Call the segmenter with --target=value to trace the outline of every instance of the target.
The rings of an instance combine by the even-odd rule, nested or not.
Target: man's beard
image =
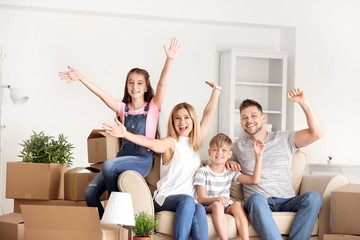
[[[262,125],[256,129],[253,133],[251,133],[244,129],[244,131],[248,134],[252,136],[256,134],[260,131],[262,130]]]

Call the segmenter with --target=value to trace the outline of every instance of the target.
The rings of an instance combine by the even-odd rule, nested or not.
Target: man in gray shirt
[[[311,191],[296,197],[292,185],[292,172],[291,168],[292,156],[297,148],[304,147],[314,142],[323,136],[323,128],[318,118],[309,103],[302,89],[295,89],[287,93],[288,98],[302,107],[307,119],[308,128],[298,131],[289,131],[267,132],[264,128],[264,124],[266,120],[266,116],[263,112],[260,104],[253,100],[248,99],[243,101],[240,106],[240,110],[241,126],[247,134],[236,141],[233,147],[233,154],[231,160],[236,161],[241,165],[241,171],[245,174],[251,175],[254,168],[255,158],[253,149],[253,143],[257,140],[263,141],[266,147],[263,156],[262,174],[259,185],[243,185],[244,199],[244,208],[249,215],[253,226],[263,240],[283,240],[272,216],[272,211],[286,211],[297,212],[293,223],[290,232],[288,239],[292,240],[296,239],[303,240],[309,239],[319,212],[322,206],[322,198],[318,193]],[[239,165],[234,162],[228,162],[227,166],[235,170],[239,170]]]

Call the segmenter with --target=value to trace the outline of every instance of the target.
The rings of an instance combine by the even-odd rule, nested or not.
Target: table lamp
[[[134,212],[133,208],[131,195],[130,193],[116,192],[112,192],[109,199],[104,212],[101,222],[105,224],[116,224],[121,229],[118,231],[119,235],[118,239],[121,239],[121,230],[123,225],[130,226],[135,226]]]

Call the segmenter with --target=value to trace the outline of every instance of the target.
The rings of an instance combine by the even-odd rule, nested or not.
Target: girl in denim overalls
[[[205,82],[213,88],[211,97],[204,110],[202,119],[199,121],[195,110],[190,104],[184,103],[180,103],[173,108],[168,121],[168,137],[160,139],[152,139],[130,133],[125,126],[116,119],[115,120],[118,125],[104,124],[103,127],[107,132],[113,136],[125,138],[135,143],[146,147],[158,153],[162,153],[160,171],[160,179],[157,183],[157,189],[154,193],[154,202],[155,212],[168,211],[175,212],[173,231],[173,238],[177,240],[188,240],[190,234],[193,240],[208,240],[208,228],[205,209],[201,204],[196,203],[194,199],[196,190],[193,184],[196,171],[200,168],[201,160],[199,150],[202,142],[206,136],[211,124],[211,120],[216,108],[221,89],[222,88],[213,83]]]
[[[122,101],[115,100],[109,95],[87,79],[74,68],[69,67],[70,71],[60,73],[61,79],[70,81],[79,80],[90,90],[103,100],[107,106],[116,112],[117,116],[124,124],[127,130],[135,134],[143,135],[150,138],[155,138],[159,114],[165,93],[166,84],[173,60],[177,56],[180,46],[177,39],[173,38],[168,49],[164,46],[167,58],[158,83],[155,96],[149,80],[149,74],[144,69],[135,68],[130,71],[127,76],[124,92],[124,96]],[[147,176],[151,169],[154,153],[152,150],[135,144],[123,138],[122,146],[116,158],[110,159],[104,162],[102,169],[88,186],[85,192],[85,198],[88,206],[98,208],[99,215],[101,220],[104,210],[99,197],[107,190],[109,195],[114,191],[118,191],[117,180],[120,173],[127,170],[134,170],[140,173],[143,177]]]

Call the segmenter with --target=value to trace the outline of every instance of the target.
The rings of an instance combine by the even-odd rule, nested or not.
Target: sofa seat
[[[175,213],[170,211],[163,211],[155,214],[156,217],[159,222],[157,229],[158,232],[166,235],[173,236],[173,222]],[[288,235],[293,221],[296,213],[292,212],[273,212],[273,217],[278,227],[281,234],[284,235]],[[235,224],[235,219],[230,215],[226,214],[227,219],[228,223],[228,238],[234,238],[238,236]],[[213,239],[218,237],[213,224],[211,214],[207,214],[208,229],[209,239]],[[249,232],[249,236],[252,237],[259,236],[255,230],[250,223]],[[314,227],[312,234],[314,236],[318,235],[318,220]]]

